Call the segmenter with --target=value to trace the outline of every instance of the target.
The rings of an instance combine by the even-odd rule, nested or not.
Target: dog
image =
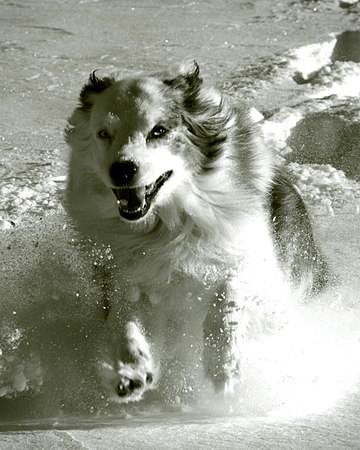
[[[68,121],[66,140],[71,149],[66,200],[66,209],[79,230],[94,241],[109,245],[113,254],[112,293],[106,296],[108,314],[105,320],[101,350],[96,358],[100,378],[111,399],[120,402],[139,401],[147,390],[159,389],[166,374],[161,368],[167,356],[186,359],[195,342],[192,364],[198,365],[217,391],[232,393],[241,379],[242,344],[256,335],[280,328],[294,291],[300,287],[305,295],[319,290],[328,280],[327,266],[314,240],[310,222],[304,203],[283,168],[276,167],[271,149],[265,148],[245,106],[233,106],[217,91],[204,85],[197,62],[183,64],[174,70],[153,75],[136,77],[98,76],[95,71],[81,90],[79,104]]]

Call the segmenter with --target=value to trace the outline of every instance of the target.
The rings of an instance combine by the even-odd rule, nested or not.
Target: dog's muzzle
[[[169,179],[173,172],[170,170],[163,174],[155,181],[149,185],[133,187],[125,186],[120,188],[112,189],[116,198],[120,215],[123,218],[130,221],[134,221],[138,220],[146,215],[150,208],[154,199],[164,184]]]

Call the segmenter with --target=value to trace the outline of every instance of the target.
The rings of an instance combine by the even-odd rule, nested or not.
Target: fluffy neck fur
[[[244,188],[240,191],[238,186],[229,183],[225,190],[222,178],[217,182],[223,185],[217,187],[212,174],[205,174],[196,178],[180,190],[172,193],[171,203],[159,208],[158,221],[154,229],[141,231],[132,231],[114,211],[116,207],[111,189],[105,186],[90,168],[84,172],[83,160],[80,154],[73,154],[72,166],[80,165],[83,171],[83,176],[75,180],[70,175],[69,186],[71,193],[68,197],[67,208],[81,230],[95,239],[110,245],[114,253],[134,279],[150,280],[155,277],[157,281],[169,282],[175,275],[182,274],[198,279],[214,281],[239,264],[245,255],[249,233],[248,221],[254,222],[263,208],[260,200],[256,205],[250,189]],[[111,204],[113,217],[109,220],[99,207],[104,205],[104,197]],[[229,170],[228,177],[238,176]],[[86,184],[88,178],[91,182]]]

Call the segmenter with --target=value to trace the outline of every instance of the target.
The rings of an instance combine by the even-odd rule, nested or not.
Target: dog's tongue
[[[137,188],[121,189],[117,189],[117,195],[119,203],[122,207],[131,210],[135,210],[139,208],[143,208],[145,205],[145,187],[135,187]]]

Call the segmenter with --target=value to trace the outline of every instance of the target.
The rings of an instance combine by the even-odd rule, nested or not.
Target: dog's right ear
[[[83,87],[80,93],[79,99],[80,101],[80,109],[84,111],[89,111],[93,105],[94,101],[94,96],[102,92],[112,85],[115,81],[115,79],[111,77],[100,77],[102,78],[96,76],[96,70],[91,73],[88,82]]]

